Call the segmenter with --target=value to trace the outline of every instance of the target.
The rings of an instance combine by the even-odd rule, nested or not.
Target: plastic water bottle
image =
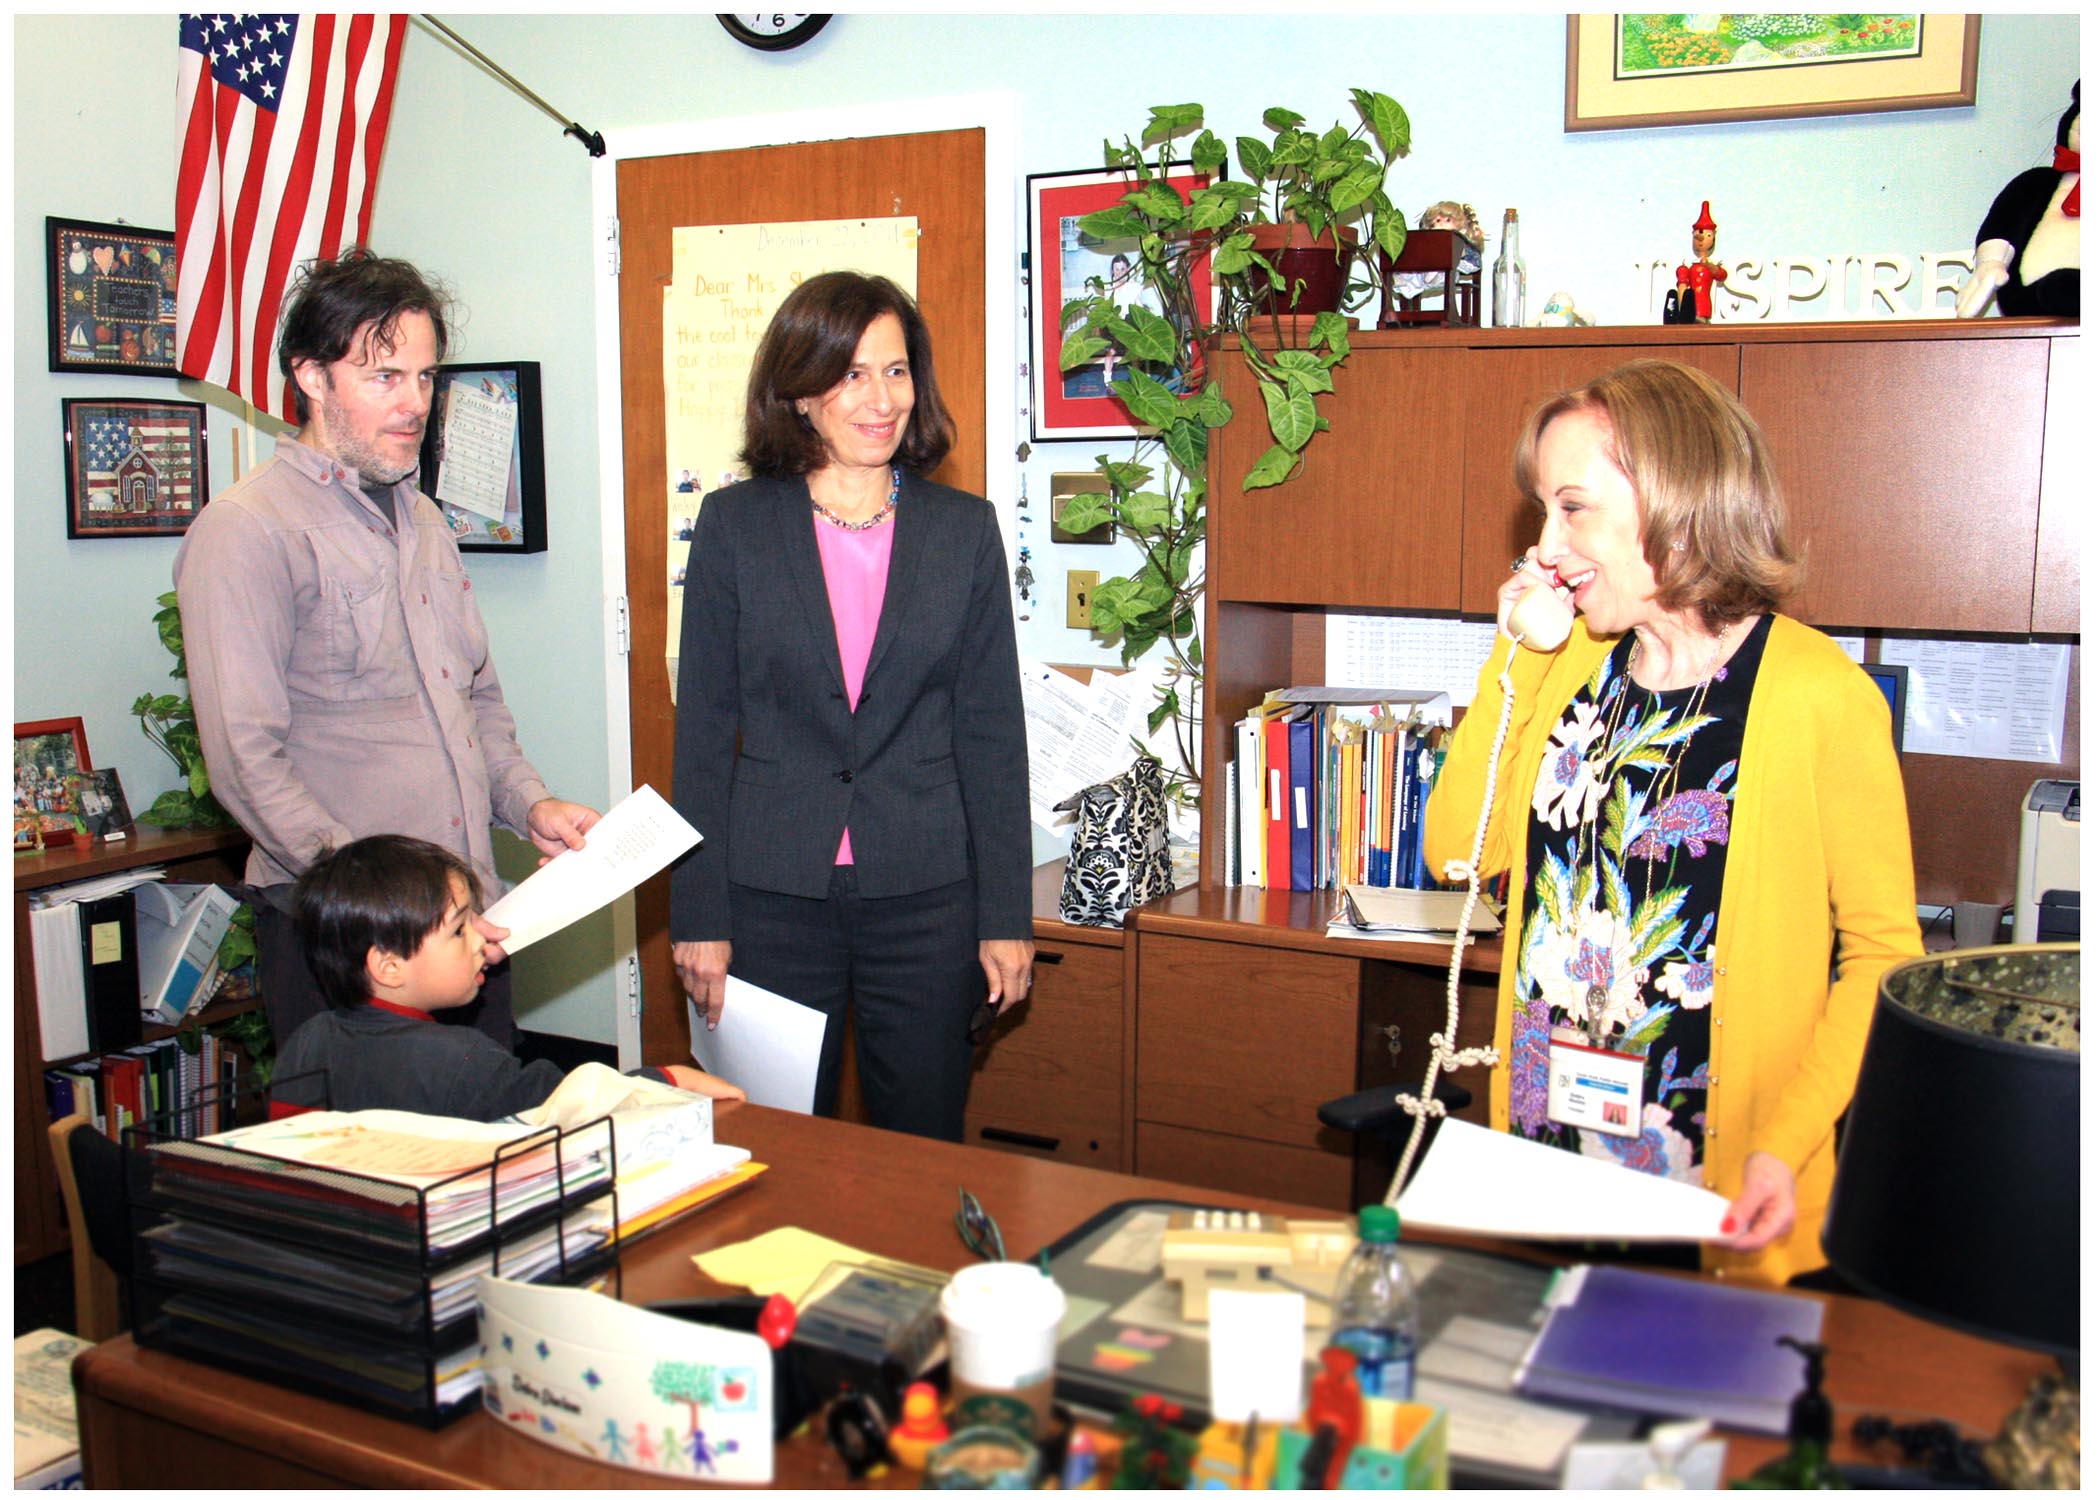
[[[1347,1349],[1356,1357],[1358,1381],[1362,1395],[1403,1401],[1412,1399],[1420,1323],[1417,1290],[1399,1252],[1399,1216],[1393,1208],[1378,1203],[1359,1210],[1359,1243],[1346,1261],[1337,1284],[1331,1344]]]

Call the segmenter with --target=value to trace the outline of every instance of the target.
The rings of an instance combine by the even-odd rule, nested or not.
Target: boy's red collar
[[[367,1002],[373,1007],[391,1014],[427,1021],[436,1020],[430,1013],[374,997]]]

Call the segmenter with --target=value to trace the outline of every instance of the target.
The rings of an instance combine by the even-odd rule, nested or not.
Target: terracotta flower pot
[[[1335,228],[1315,238],[1302,223],[1252,225],[1253,249],[1269,260],[1286,279],[1285,289],[1275,295],[1278,313],[1300,316],[1339,311],[1346,288],[1349,259],[1357,240],[1356,230]],[[1267,313],[1269,294],[1256,294],[1256,311]],[[1302,284],[1294,304],[1290,294]]]

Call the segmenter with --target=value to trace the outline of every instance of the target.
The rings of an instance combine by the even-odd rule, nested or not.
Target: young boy
[[[332,1008],[304,1022],[279,1049],[272,1097],[277,1103],[344,1110],[389,1108],[486,1122],[541,1104],[563,1079],[562,1069],[546,1059],[525,1064],[477,1028],[439,1024],[433,1012],[469,1004],[482,985],[486,945],[474,921],[481,899],[475,874],[457,855],[432,843],[395,834],[362,838],[320,858],[300,878],[293,893],[299,934],[320,988]],[[696,1068],[673,1065],[636,1072],[718,1099],[742,1099],[743,1090]],[[297,1077],[325,1069],[327,1077]]]

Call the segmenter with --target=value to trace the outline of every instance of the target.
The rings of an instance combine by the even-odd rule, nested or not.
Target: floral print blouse
[[[1523,907],[1511,1056],[1511,1130],[1528,1138],[1695,1184],[1703,1157],[1714,949],[1744,723],[1771,622],[1767,615],[1708,683],[1658,694],[1638,685],[1629,670],[1636,637],[1629,631],[1563,712],[1533,786],[1527,864],[1532,880]],[[1604,1025],[1618,1051],[1646,1051],[1641,1132],[1628,1138],[1555,1123],[1548,1118],[1548,1044],[1553,1026],[1582,1027],[1592,996],[1602,997]]]

